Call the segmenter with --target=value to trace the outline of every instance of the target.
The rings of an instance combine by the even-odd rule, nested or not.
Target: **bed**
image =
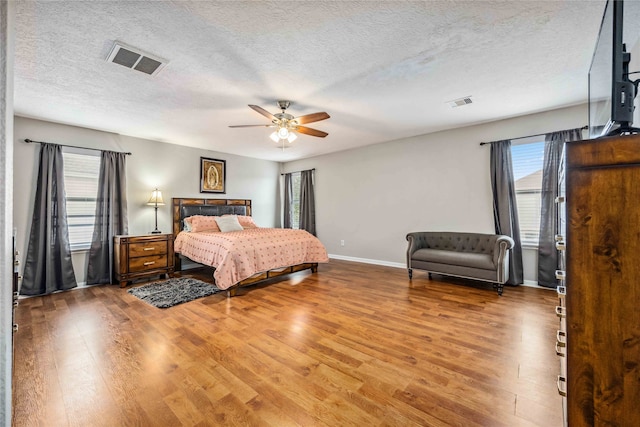
[[[182,271],[182,260],[181,255],[197,263],[213,267],[215,284],[219,288],[227,291],[227,296],[234,296],[239,287],[255,283],[271,278],[299,271],[310,269],[313,273],[317,272],[318,264],[328,262],[326,250],[320,241],[315,237],[303,230],[264,228],[248,228],[241,231],[221,232],[185,232],[184,218],[196,216],[212,216],[235,215],[239,218],[251,216],[251,200],[237,199],[172,198],[172,207],[175,260],[175,271]]]

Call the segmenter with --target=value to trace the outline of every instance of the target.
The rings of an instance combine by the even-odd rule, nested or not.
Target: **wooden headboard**
[[[183,228],[183,218],[194,215],[202,215],[213,216],[231,214],[251,216],[251,200],[239,199],[215,199],[181,198],[172,198],[172,230],[174,239]],[[175,253],[175,271],[181,271],[181,260],[180,255]]]

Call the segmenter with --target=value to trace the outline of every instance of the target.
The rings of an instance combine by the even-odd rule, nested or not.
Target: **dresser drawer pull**
[[[557,388],[559,395],[565,397],[567,396],[566,387],[566,378],[562,376],[558,376],[557,379]]]
[[[565,357],[565,353],[564,348],[558,341],[555,346],[556,354],[561,357]]]
[[[566,347],[566,332],[558,329],[556,337],[557,341],[557,345],[561,347]]]
[[[143,262],[145,263],[142,265],[147,266],[155,264],[155,261],[151,261],[147,262]]]
[[[561,280],[566,280],[566,271],[562,270],[557,270],[556,269],[555,274],[556,279]]]
[[[560,234],[556,234],[555,236],[555,240],[556,242],[560,242],[564,241],[564,236]]]
[[[566,286],[562,285],[558,285],[560,286],[557,286],[557,291],[558,295],[562,296],[566,296]]]
[[[155,247],[147,247],[143,248],[143,251],[150,251],[155,250]]]
[[[556,315],[561,318],[565,318],[566,316],[566,307],[560,306],[556,306],[555,309]]]
[[[555,198],[555,203],[564,203],[565,201],[565,197],[563,196],[559,196]]]
[[[566,245],[564,241],[557,241],[555,245],[557,250],[562,251],[566,250]]]

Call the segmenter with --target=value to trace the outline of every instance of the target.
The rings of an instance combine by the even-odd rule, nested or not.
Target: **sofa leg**
[[[410,281],[412,278],[412,270],[410,267],[408,270],[408,274]]]
[[[430,281],[432,278],[432,273],[430,272],[428,272],[428,277]]]
[[[496,289],[498,295],[502,297],[504,286],[503,284],[494,284],[494,289]]]

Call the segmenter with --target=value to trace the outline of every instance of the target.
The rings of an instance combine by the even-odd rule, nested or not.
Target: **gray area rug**
[[[166,308],[220,292],[222,291],[211,284],[192,278],[173,278],[164,281],[133,288],[127,292],[154,306],[160,308]]]

